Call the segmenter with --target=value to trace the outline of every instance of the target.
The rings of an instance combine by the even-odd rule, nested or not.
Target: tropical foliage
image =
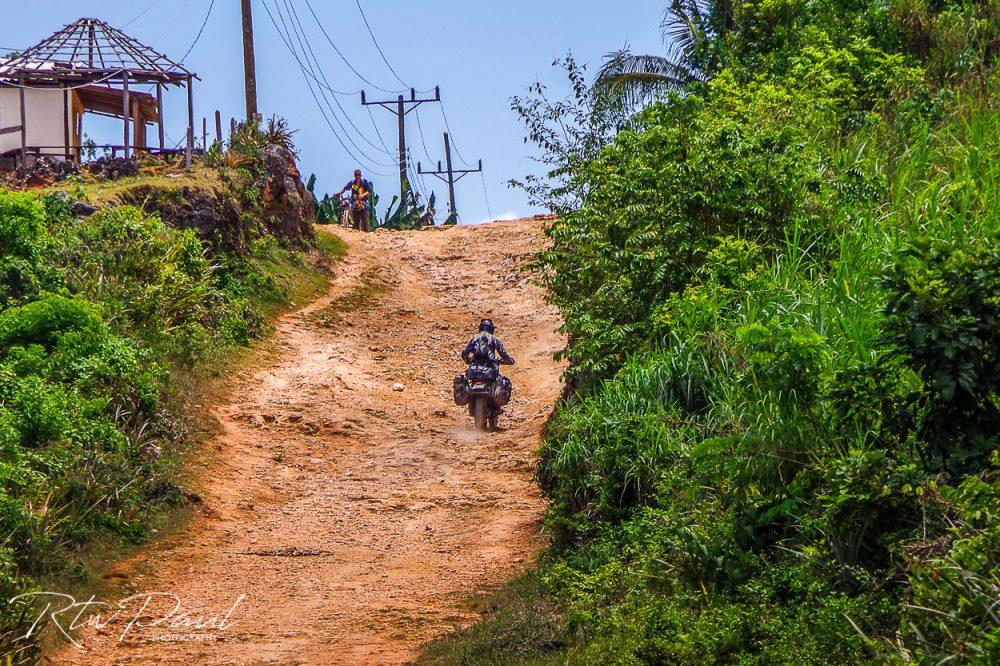
[[[458,659],[566,663],[995,663],[999,660],[1000,508],[1000,300],[1000,114],[995,105],[1000,79],[991,67],[1000,48],[1000,3],[986,1],[751,0],[743,2],[673,2],[669,10],[692,31],[666,63],[613,58],[598,78],[598,93],[616,92],[643,109],[620,123],[599,149],[576,153],[564,139],[549,154],[553,185],[532,191],[561,214],[548,231],[553,243],[536,264],[569,333],[569,395],[553,417],[541,458],[539,480],[552,501],[548,524],[556,539],[536,575],[546,607],[558,606],[561,620],[507,623],[490,616],[494,639],[472,632],[455,642]],[[561,104],[584,112],[575,116],[547,99],[515,100],[532,136],[568,136],[606,123],[585,113],[618,113],[586,102],[586,92]]]

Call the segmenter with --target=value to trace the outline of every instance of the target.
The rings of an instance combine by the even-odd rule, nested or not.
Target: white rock
[[[401,392],[405,390],[405,386],[401,383],[395,383],[393,387],[393,391],[397,392]]]

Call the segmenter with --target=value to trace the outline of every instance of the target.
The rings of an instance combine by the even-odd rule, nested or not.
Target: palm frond
[[[704,14],[697,0],[674,0],[665,11],[661,26],[664,41],[669,51],[690,52],[694,50],[705,36],[705,23]]]
[[[636,55],[625,49],[608,55],[606,62],[597,75],[594,86],[597,97],[601,102],[619,104],[625,107],[634,107],[643,105],[652,101],[659,95],[669,90],[679,89],[697,79],[696,75],[684,65],[662,56]]]

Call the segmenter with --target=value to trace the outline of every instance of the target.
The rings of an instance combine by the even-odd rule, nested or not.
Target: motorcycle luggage
[[[474,365],[469,367],[465,375],[465,376],[469,382],[486,382],[488,383],[494,381],[497,373],[493,368],[482,366]]]
[[[470,401],[469,392],[469,385],[464,375],[460,375],[454,378],[454,400],[456,405],[460,406],[464,406],[468,405]]]
[[[513,390],[512,383],[510,379],[501,375],[495,383],[493,389],[493,396],[496,403],[502,407],[508,405],[511,399]]]

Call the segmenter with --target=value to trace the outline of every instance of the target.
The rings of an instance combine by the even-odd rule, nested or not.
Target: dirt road
[[[541,429],[560,391],[560,369],[551,357],[562,346],[556,314],[518,267],[542,242],[540,222],[524,221],[403,233],[337,232],[350,246],[326,296],[280,321],[273,341],[278,359],[254,374],[235,378],[231,402],[214,409],[224,433],[208,445],[218,454],[204,481],[204,514],[180,534],[120,565],[121,596],[138,595],[108,626],[81,630],[78,643],[52,655],[52,663],[95,664],[323,664],[402,663],[414,658],[425,641],[473,620],[462,601],[526,569],[544,540],[540,533],[543,502],[530,477]],[[498,434],[477,435],[465,410],[451,403],[451,380],[462,368],[457,353],[482,315],[494,316],[505,344],[520,364],[509,371],[517,391]],[[174,596],[155,597],[145,609],[146,592],[175,595],[182,608],[167,622],[149,628],[175,605]]]

